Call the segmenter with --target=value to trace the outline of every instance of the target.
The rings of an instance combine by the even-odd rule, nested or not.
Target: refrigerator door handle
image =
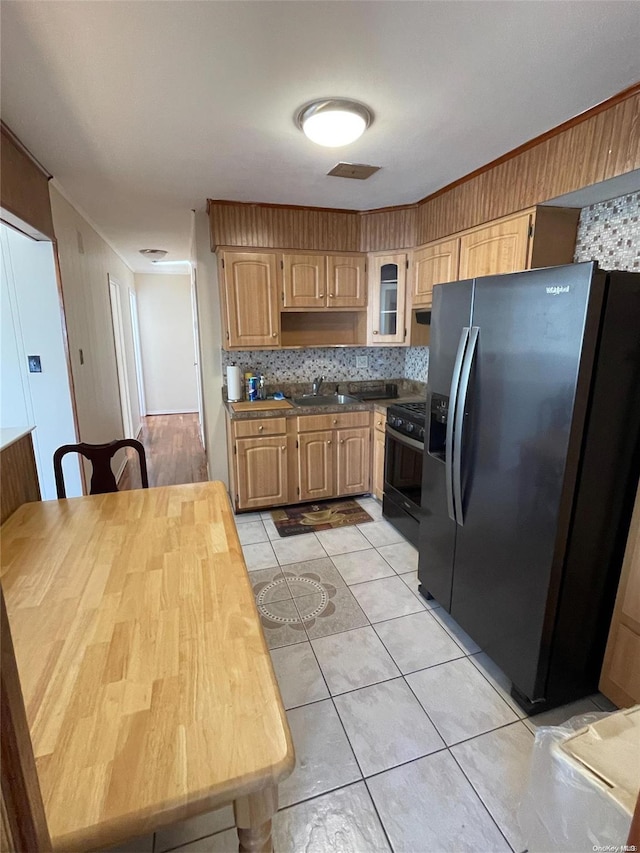
[[[445,472],[447,507],[449,517],[454,521],[456,520],[454,505],[453,482],[453,453],[454,423],[460,379],[465,351],[470,331],[469,326],[462,329],[453,369],[449,399],[449,411],[447,423],[445,442]]]
[[[469,338],[469,343],[466,350],[460,377],[459,390],[460,397],[455,413],[455,439],[453,457],[453,495],[455,514],[455,519],[458,525],[463,526],[464,520],[461,473],[464,421],[469,381],[479,333],[479,327],[473,326],[470,331]]]

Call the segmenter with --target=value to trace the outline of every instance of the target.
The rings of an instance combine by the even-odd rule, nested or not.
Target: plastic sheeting
[[[631,815],[607,794],[607,786],[598,780],[588,771],[559,750],[558,745],[579,730],[610,715],[603,713],[593,713],[572,718],[562,726],[542,727],[537,730],[533,749],[529,783],[518,812],[518,818],[529,853],[591,853],[595,851],[622,850],[626,844],[631,821]]]

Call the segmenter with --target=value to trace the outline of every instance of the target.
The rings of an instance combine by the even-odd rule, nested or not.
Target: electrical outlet
[[[356,368],[368,368],[368,356],[356,356]]]
[[[41,359],[40,355],[28,355],[28,367],[30,373],[42,373]]]

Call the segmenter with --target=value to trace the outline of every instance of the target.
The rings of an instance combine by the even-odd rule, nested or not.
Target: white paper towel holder
[[[234,364],[227,366],[227,398],[229,402],[237,402],[242,400],[242,380],[240,368]]]

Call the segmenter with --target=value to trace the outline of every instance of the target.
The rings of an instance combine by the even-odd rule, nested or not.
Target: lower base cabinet
[[[299,501],[320,500],[368,492],[370,487],[371,432],[369,424],[370,415],[366,412],[347,412],[334,414],[301,416],[297,418],[298,469],[299,473],[297,496]]]
[[[371,430],[369,412],[341,412],[329,414],[238,420],[227,419],[227,434],[229,461],[230,491],[236,510],[252,510],[365,493],[371,489]]]
[[[240,438],[236,440],[237,472],[237,495],[239,508],[258,508],[287,503],[289,499],[288,478],[288,448],[286,435],[260,438]]]
[[[384,482],[385,437],[386,421],[386,414],[380,414],[374,411],[373,416],[372,431],[373,453],[372,476],[372,492],[378,500],[383,500]]]

